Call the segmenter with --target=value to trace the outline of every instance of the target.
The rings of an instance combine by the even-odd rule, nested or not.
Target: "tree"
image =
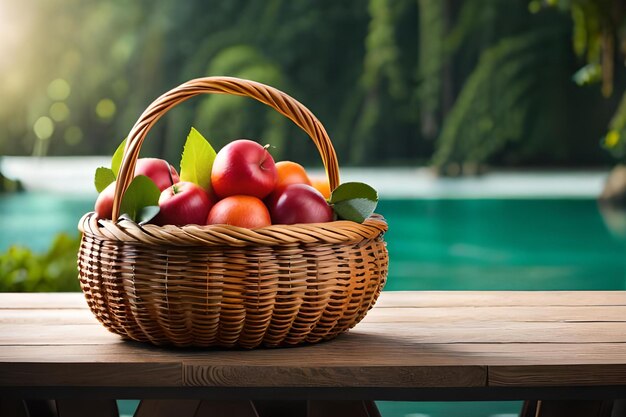
[[[621,0],[563,0],[558,2],[551,0],[545,6],[556,7],[565,12],[570,12],[573,25],[572,45],[575,52],[586,63],[572,76],[576,83],[582,86],[600,82],[602,94],[606,97],[610,97],[614,94],[615,69],[618,62],[626,63],[626,4]],[[608,131],[603,140],[603,145],[616,157],[622,159],[626,156],[626,92],[624,92],[616,111],[609,124]],[[530,2],[530,10],[537,12],[541,10],[542,4],[536,0]]]

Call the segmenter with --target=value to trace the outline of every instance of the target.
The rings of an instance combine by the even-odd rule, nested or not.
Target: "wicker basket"
[[[231,226],[174,226],[138,225],[133,222],[101,220],[93,212],[82,216],[78,229],[83,233],[78,258],[79,280],[90,309],[106,328],[126,338],[161,345],[209,347],[213,346],[245,348],[287,346],[330,339],[356,325],[374,304],[386,280],[388,257],[383,236],[388,226],[382,217],[374,215],[361,224],[345,221],[313,224],[275,225],[252,230]],[[323,126],[307,108],[281,91],[256,82],[226,77],[209,77],[189,81],[166,93],[154,101],[141,116],[129,134],[119,174],[112,216],[117,219],[121,197],[132,179],[141,145],[150,128],[172,107],[200,93],[228,94],[251,97],[273,108],[290,119],[311,137],[320,152],[332,190],[338,185],[338,165],[333,147]]]

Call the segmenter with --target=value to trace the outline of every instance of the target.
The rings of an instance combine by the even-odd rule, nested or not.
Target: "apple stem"
[[[269,149],[271,145],[269,144],[267,144],[263,146],[263,147],[266,152],[263,156],[263,158],[260,162],[260,168],[262,169],[266,169],[263,165],[267,158],[267,154],[269,154],[268,148]]]

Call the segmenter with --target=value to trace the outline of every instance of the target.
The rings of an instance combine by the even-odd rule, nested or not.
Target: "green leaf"
[[[207,190],[211,189],[211,172],[216,153],[212,146],[209,143],[196,129],[192,127],[185,143],[181,161],[181,168],[180,177],[181,181],[188,181],[196,184]]]
[[[147,206],[140,209],[137,216],[137,222],[141,225],[145,224],[152,220],[160,211],[160,207],[157,205],[153,205],[151,206]]]
[[[362,223],[366,219],[373,213],[378,203],[369,199],[359,198],[342,201],[334,204],[333,203],[333,208],[339,219],[350,220],[358,223]]]
[[[592,63],[585,66],[579,69],[572,77],[574,81],[577,85],[582,86],[594,83],[600,82],[602,78],[602,70],[599,64]]]
[[[329,200],[331,204],[350,199],[363,198],[373,201],[378,201],[378,195],[375,189],[366,184],[358,182],[349,182],[340,184],[332,193]]]
[[[108,185],[115,181],[115,176],[112,170],[108,168],[104,167],[99,167],[96,169],[94,181],[95,187],[98,193],[102,192]]]
[[[133,221],[138,222],[144,220],[142,216],[148,217],[152,210],[144,210],[150,206],[158,206],[158,202],[161,192],[154,182],[146,176],[142,175],[138,175],[131,182],[122,199],[120,207],[120,213],[128,215]]]
[[[115,152],[112,158],[111,163],[111,169],[115,176],[116,179],[118,175],[121,165],[124,152],[125,145],[126,143],[126,139],[124,139],[118,147]]]
[[[349,220],[361,223],[373,213],[377,205],[378,199],[378,195],[375,189],[366,184],[358,182],[350,182],[339,185],[332,193],[329,201],[339,219]]]

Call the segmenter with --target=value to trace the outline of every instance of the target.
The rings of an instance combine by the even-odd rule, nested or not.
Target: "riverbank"
[[[378,190],[381,198],[390,199],[423,198],[594,198],[599,195],[608,175],[608,170],[563,171],[493,171],[477,177],[446,178],[436,176],[429,168],[398,167],[400,168],[345,168],[341,170],[341,182],[356,181],[366,182]],[[3,157],[0,161],[0,171],[10,178],[19,179],[27,190],[71,194],[94,194],[93,177],[96,167],[109,165],[109,157],[50,157],[42,158],[20,157]],[[312,175],[323,175],[323,171],[319,169],[310,169]]]

